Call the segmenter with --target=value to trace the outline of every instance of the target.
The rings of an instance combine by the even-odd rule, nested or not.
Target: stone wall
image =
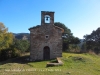
[[[30,57],[33,61],[36,60],[43,60],[43,50],[45,46],[48,46],[50,49],[50,59],[56,58],[57,57],[61,57],[62,55],[62,36],[61,38],[62,34],[62,30],[58,28],[53,25],[40,25],[42,26],[30,29],[30,42],[31,44]],[[48,38],[45,37],[48,36]]]

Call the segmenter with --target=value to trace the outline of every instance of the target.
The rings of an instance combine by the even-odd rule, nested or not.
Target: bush
[[[12,56],[11,54],[12,58],[21,56],[21,51],[15,48],[12,50]]]
[[[15,46],[13,47],[21,51],[21,53],[26,53],[24,52],[28,51],[29,47],[29,41],[27,40],[21,40],[15,39],[14,42],[13,46]]]
[[[0,51],[0,61],[3,61],[11,58],[18,57],[21,55],[21,52],[15,48],[11,48],[13,49],[10,48],[8,49],[4,49]]]

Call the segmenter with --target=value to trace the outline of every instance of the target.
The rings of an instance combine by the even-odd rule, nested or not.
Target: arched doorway
[[[47,46],[45,46],[43,50],[43,59],[45,60],[49,60],[50,58],[50,48]]]

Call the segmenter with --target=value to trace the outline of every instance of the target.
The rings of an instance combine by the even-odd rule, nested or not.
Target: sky
[[[0,22],[1,22],[7,27],[9,32],[18,33],[29,33],[29,28],[34,26],[42,24],[41,23],[41,11],[53,11],[55,12],[54,17],[54,21],[56,22],[60,22],[64,24],[70,29],[74,36],[79,38],[82,39],[84,35],[89,34],[94,30],[96,30],[99,26],[100,28],[100,0],[0,0]]]

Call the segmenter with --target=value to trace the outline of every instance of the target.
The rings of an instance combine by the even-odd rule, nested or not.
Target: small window
[[[48,39],[49,37],[49,35],[46,35],[45,38]]]

